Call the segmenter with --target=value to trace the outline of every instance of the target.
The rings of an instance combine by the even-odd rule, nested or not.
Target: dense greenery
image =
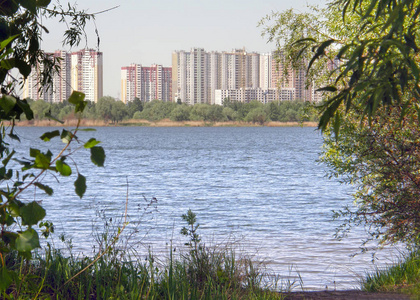
[[[360,127],[356,116],[352,113],[343,116],[340,136],[336,136],[327,132],[324,145],[324,153],[321,160],[331,167],[331,175],[339,178],[346,183],[357,183],[357,190],[354,196],[358,207],[356,212],[349,207],[336,215],[344,217],[348,220],[342,228],[345,233],[353,223],[364,223],[370,225],[369,231],[372,239],[380,238],[382,242],[403,242],[408,245],[418,244],[420,225],[420,203],[419,199],[420,191],[419,179],[420,169],[420,134],[417,116],[406,116],[401,120],[401,108],[395,107],[378,112],[371,120],[370,125],[367,121]]]
[[[189,210],[183,217],[187,223],[181,232],[187,239],[185,248],[171,245],[168,258],[160,260],[151,253],[145,256],[138,253],[129,240],[125,240],[116,229],[120,227],[112,220],[107,220],[104,229],[97,239],[97,249],[108,249],[95,258],[64,255],[58,250],[46,249],[46,255],[38,255],[29,263],[20,259],[13,251],[5,258],[8,268],[18,273],[21,279],[18,283],[9,286],[5,294],[14,299],[38,298],[71,299],[232,299],[281,299],[285,297],[277,291],[270,291],[269,287],[289,291],[291,286],[265,285],[261,266],[248,257],[235,253],[233,245],[226,244],[215,247],[208,247],[203,244],[197,230],[196,215]]]
[[[128,103],[127,105],[111,97],[107,96],[99,99],[97,103],[89,103],[82,114],[82,118],[91,119],[103,120],[115,123],[129,119],[143,119],[151,121],[158,121],[164,119],[169,119],[173,121],[203,121],[208,122],[241,121],[264,124],[269,121],[292,122],[311,121],[317,121],[316,113],[311,104],[306,102],[298,101],[293,101],[273,102],[265,105],[257,101],[252,101],[248,103],[225,101],[224,106],[204,104],[197,104],[192,106],[170,102],[164,102],[156,100],[150,102],[144,103],[137,99]],[[47,103],[42,100],[36,101],[30,101],[30,106],[34,113],[34,118],[40,120],[47,119],[50,114],[60,120],[62,120],[75,117],[68,103]]]
[[[403,242],[409,246],[420,245],[420,216],[418,212],[420,207],[419,142],[418,130],[420,115],[419,63],[420,59],[418,44],[420,36],[419,24],[420,4],[418,0],[375,1],[359,0],[339,0],[328,4],[324,9],[313,8],[310,13],[295,13],[291,11],[270,15],[262,23],[267,25],[265,32],[271,40],[276,40],[290,63],[296,63],[307,60],[311,77],[318,76],[318,85],[328,98],[319,108],[321,116],[318,127],[325,133],[325,151],[322,160],[330,166],[332,175],[356,186],[355,200],[356,206],[337,213],[347,219],[343,227],[344,233],[354,224],[365,224],[372,237],[386,243]]]
[[[58,16],[63,23],[71,19],[70,25],[65,33],[65,42],[71,45],[77,44],[83,34],[83,23],[92,16],[75,10],[70,5],[66,11],[59,7],[49,8],[49,0],[43,1],[2,1],[0,8],[0,82],[1,88],[0,111],[0,156],[2,163],[0,171],[0,292],[3,298],[9,298],[7,290],[10,286],[18,286],[24,282],[19,271],[8,265],[9,256],[13,254],[21,261],[27,263],[32,257],[33,250],[40,247],[39,233],[36,229],[41,230],[44,237],[48,237],[54,230],[54,225],[44,219],[47,211],[39,204],[43,197],[53,194],[53,189],[41,182],[45,176],[61,177],[74,177],[75,193],[81,198],[86,190],[86,179],[79,171],[72,157],[74,150],[70,150],[70,144],[76,140],[90,152],[92,162],[98,166],[104,166],[105,154],[103,148],[98,146],[99,141],[93,139],[83,142],[77,138],[78,126],[71,130],[56,130],[44,133],[40,138],[44,141],[59,140],[64,143],[60,151],[54,154],[50,150],[42,151],[31,147],[26,157],[17,159],[13,141],[20,141],[14,130],[15,121],[23,117],[30,120],[35,116],[27,101],[20,99],[18,85],[37,67],[38,61],[45,65],[41,80],[42,87],[47,88],[51,82],[52,76],[58,65],[58,61],[48,56],[40,49],[41,33],[49,31],[42,25],[41,18]],[[87,104],[82,93],[74,91],[68,100],[73,107],[74,113],[80,115]],[[24,199],[34,199],[29,201]]]

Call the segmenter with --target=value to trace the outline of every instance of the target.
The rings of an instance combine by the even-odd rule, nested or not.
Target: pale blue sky
[[[104,10],[119,5],[116,9],[96,16],[96,22],[101,41],[99,50],[103,52],[104,64],[104,95],[120,98],[120,67],[135,63],[147,66],[155,63],[171,67],[171,55],[174,50],[189,50],[193,47],[203,48],[207,51],[229,51],[235,48],[241,48],[245,47],[247,51],[266,52],[274,50],[274,44],[267,44],[265,39],[261,37],[262,29],[257,27],[259,20],[272,11],[281,11],[292,7],[298,10],[305,11],[307,4],[324,4],[323,0],[296,0],[292,1],[256,0],[152,0],[137,1],[133,0],[83,0],[78,3],[79,9],[85,9],[92,13]],[[64,28],[48,22],[47,27],[52,32],[44,37],[44,48],[50,52],[62,48],[60,34]],[[88,26],[87,30],[88,38],[88,47],[96,47],[96,36],[92,26]],[[82,48],[87,44],[83,43],[74,50]]]

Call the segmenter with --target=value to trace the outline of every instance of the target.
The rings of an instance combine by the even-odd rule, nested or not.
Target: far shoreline
[[[129,126],[138,127],[317,127],[319,123],[315,122],[274,122],[272,121],[263,123],[263,124],[239,121],[214,122],[204,121],[172,121],[168,119],[165,119],[157,121],[153,121],[134,119],[126,120],[115,123],[109,121],[99,120],[82,119],[80,122],[80,126],[85,127],[131,127]],[[77,126],[78,120],[76,119],[68,119],[61,123],[51,120],[32,120],[16,121],[14,126],[21,127],[56,127]]]

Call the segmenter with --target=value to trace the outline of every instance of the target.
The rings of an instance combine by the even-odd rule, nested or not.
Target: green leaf
[[[95,140],[97,139],[91,138],[89,141],[84,144],[84,148],[88,149],[93,147],[100,143],[100,141]]]
[[[17,238],[16,241],[16,249],[20,252],[28,252],[38,247],[40,247],[38,234],[34,229],[30,228],[29,227],[26,231],[19,233]]]
[[[337,112],[336,111],[335,116],[333,123],[333,129],[335,136],[336,139],[338,139],[340,127],[341,127],[341,117],[339,113]]]
[[[20,209],[20,213],[22,218],[22,224],[30,226],[35,225],[40,221],[46,216],[46,212],[44,208],[39,205],[36,201],[32,201],[24,206]]]
[[[16,13],[19,8],[19,6],[18,1],[12,0],[3,0],[1,3],[1,9],[2,15],[6,15],[11,16]]]
[[[75,187],[75,191],[77,195],[78,195],[81,199],[86,191],[86,178],[82,175],[79,172],[78,177],[74,183]]]
[[[59,173],[64,176],[70,176],[72,174],[72,170],[70,166],[66,164],[63,160],[57,160],[56,163],[56,168]]]
[[[5,40],[3,41],[1,41],[0,46],[0,51],[2,50],[14,40],[18,37],[20,36],[20,34],[16,34],[16,35],[11,36]]]
[[[8,163],[13,156],[16,152],[14,149],[2,162],[2,163],[4,167],[7,166]]]
[[[3,267],[2,268],[0,274],[0,292],[2,292],[2,293],[9,287],[12,282],[12,278],[11,275],[5,266]]]
[[[103,168],[105,159],[106,156],[103,148],[101,147],[95,147],[97,146],[90,148],[91,152],[91,161],[96,165]]]
[[[416,52],[418,51],[418,48],[415,41],[415,37],[411,34],[404,34],[404,39],[407,45],[411,48]]]
[[[18,236],[18,234],[14,232],[8,231],[3,231],[2,234],[2,239],[6,245],[10,245],[13,248],[15,246],[15,242]],[[12,224],[8,225],[9,226]]]
[[[56,131],[47,132],[43,134],[40,138],[41,140],[45,141],[49,141],[53,138],[59,136],[60,136],[60,134],[59,130],[54,130]]]
[[[28,120],[32,120],[34,118],[32,109],[31,108],[26,100],[23,100],[17,99],[17,104],[22,110],[24,112],[27,119]]]
[[[325,54],[325,49],[329,47],[332,43],[337,42],[333,39],[332,39],[325,41],[321,43],[319,47],[317,49],[315,54],[309,63],[307,70],[309,70],[316,59],[320,58],[321,56]]]
[[[12,217],[16,217],[20,216],[20,210],[24,205],[21,201],[14,199],[14,200],[10,202],[9,207],[10,215],[11,213]]]
[[[23,78],[27,78],[31,72],[31,66],[24,61],[22,60],[16,60],[15,63],[16,67],[18,68],[20,73],[25,77]]]
[[[35,158],[38,153],[40,153],[40,150],[34,148],[30,148],[30,156]]]
[[[21,6],[27,9],[32,13],[36,13],[36,1],[34,0],[20,0],[20,2]]]
[[[43,153],[40,152],[36,154],[34,166],[36,168],[44,169],[48,169],[51,163],[51,157],[47,157],[49,156],[43,154]]]
[[[10,70],[15,67],[15,59],[13,58],[9,58],[11,59],[2,59],[0,65],[3,69]]]
[[[37,0],[36,3],[37,6],[40,7],[46,7],[50,4],[51,0]]]
[[[86,94],[77,91],[73,91],[73,92],[70,97],[69,96],[68,102],[75,105],[75,112],[83,112],[84,109],[87,104],[87,101],[84,101],[85,95]]]
[[[33,184],[42,190],[50,196],[53,194],[53,189],[50,187],[39,182],[36,182]]]
[[[0,100],[0,107],[4,110],[5,114],[9,114],[10,111],[14,108],[16,104],[16,100],[14,97],[7,95],[3,95],[1,99]]]
[[[62,141],[62,142],[67,144],[68,143],[72,140],[73,136],[74,136],[73,133],[70,132],[64,129],[63,129],[61,134],[60,137]]]
[[[325,86],[327,87],[320,88],[316,90],[317,92],[322,91],[332,92],[336,92],[337,90],[337,88],[333,86]]]

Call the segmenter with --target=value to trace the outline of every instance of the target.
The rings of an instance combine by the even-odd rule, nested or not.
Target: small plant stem
[[[118,241],[119,237],[124,230],[127,225],[127,220],[128,200],[128,181],[127,183],[127,191],[125,207],[124,216],[124,222],[122,227],[117,234],[111,243],[105,250],[98,254],[98,255],[93,261],[80,271],[65,282],[63,285],[64,286],[66,285],[75,278],[77,277],[88,269],[93,265],[110,250],[112,246],[114,246],[117,241]]]

